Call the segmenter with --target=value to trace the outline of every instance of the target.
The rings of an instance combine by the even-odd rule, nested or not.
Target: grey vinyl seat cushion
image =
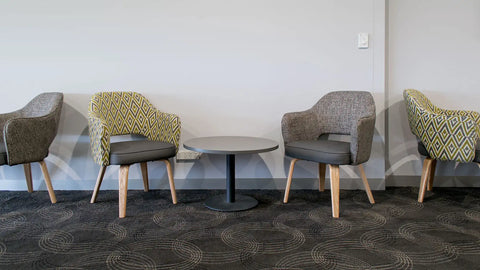
[[[167,159],[176,156],[176,149],[175,145],[170,143],[158,141],[140,140],[136,140],[134,141],[128,141],[112,143],[110,145],[110,164],[115,165],[127,165],[131,164],[158,160]]]
[[[285,144],[285,154],[290,157],[321,163],[328,164],[340,165],[351,164],[351,160],[350,143],[346,142],[330,140],[305,140],[301,141],[295,141]]]
[[[418,141],[418,152],[422,155],[427,157],[431,157],[430,156],[424,144],[420,141]],[[479,162],[480,164],[480,140],[478,140],[475,149],[475,156],[473,162]]]
[[[5,146],[4,144],[0,144],[0,165],[8,164],[7,163],[7,155],[6,151]]]

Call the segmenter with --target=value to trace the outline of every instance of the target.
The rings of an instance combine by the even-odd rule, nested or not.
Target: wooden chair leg
[[[431,191],[433,187],[433,183],[435,174],[436,166],[437,161],[436,160],[432,160],[430,172],[429,177],[428,183],[427,190]]]
[[[41,167],[41,168],[45,181],[49,195],[50,199],[52,203],[56,203],[57,201],[51,182],[51,181],[46,164],[43,160],[39,162]]]
[[[147,164],[146,162],[142,162],[141,164],[140,162],[141,167],[141,171],[143,179],[144,187],[144,191],[146,192],[150,191],[149,190],[148,173]]]
[[[339,217],[339,165],[333,165],[329,164],[330,174],[331,191],[332,211],[332,215],[335,219]]]
[[[299,159],[292,159],[290,165],[288,177],[286,186],[285,191],[284,198],[283,202],[286,203],[288,202],[288,198],[291,184],[292,180],[293,173],[295,164]]]
[[[318,164],[319,178],[319,191],[322,192],[324,191],[325,187],[325,180],[326,168],[326,164],[320,163]]]
[[[119,218],[124,218],[126,215],[126,204],[127,198],[128,180],[129,166],[131,165],[122,165],[120,166],[119,175]]]
[[[418,200],[418,202],[422,203],[423,202],[426,188],[430,173],[431,166],[433,159],[429,158],[425,158],[423,165],[421,180],[419,191]]]
[[[93,193],[91,198],[90,203],[95,203],[100,187],[103,180],[103,179],[106,169],[107,166],[101,166],[99,173],[97,177],[96,185],[95,185]]]
[[[371,204],[373,204],[375,203],[370,187],[365,174],[364,169],[362,164],[358,165],[358,166],[365,190],[367,194],[369,200]]]
[[[23,163],[24,172],[26,180],[28,192],[31,193],[33,192],[32,176],[31,169],[31,164],[29,163],[25,163],[24,165]]]
[[[173,176],[171,165],[172,164],[168,161],[170,160],[163,160],[163,161],[166,165],[170,188],[171,192],[172,200],[173,204],[177,204],[177,200],[176,193]]]

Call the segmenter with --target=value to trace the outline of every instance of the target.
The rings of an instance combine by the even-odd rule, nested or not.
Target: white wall
[[[1,112],[16,110],[41,91],[60,91],[65,93],[65,102],[59,134],[53,144],[47,162],[56,189],[92,189],[98,168],[90,157],[86,116],[89,97],[95,92],[109,90],[135,90],[147,96],[160,110],[179,114],[182,121],[182,141],[193,137],[215,135],[245,135],[268,137],[281,143],[280,120],[285,112],[307,109],[328,91],[342,89],[371,91],[375,95],[379,119],[372,158],[366,165],[367,176],[372,179],[384,179],[384,68],[385,2],[381,0],[234,0],[230,1],[214,0],[146,0],[138,1],[94,0],[74,1],[52,0],[43,1],[20,0],[0,2],[0,86],[2,90]],[[261,183],[249,182],[248,188],[275,187],[283,189],[288,162],[281,149],[260,155],[239,156],[237,160],[237,178],[261,179]],[[195,163],[179,163],[175,165],[175,176],[178,188],[207,187],[209,183],[201,179],[224,178],[224,157],[208,155]],[[0,188],[5,189],[26,189],[22,168],[3,166],[0,170]],[[152,164],[149,169],[153,188],[167,188],[165,170],[161,164]],[[299,178],[316,178],[316,164],[301,161],[294,174]],[[370,49],[356,49],[356,37],[359,32],[370,33]],[[108,169],[104,187],[116,188],[117,169]],[[344,167],[341,177],[359,178],[354,168]],[[35,187],[43,188],[39,169],[34,168]],[[139,178],[139,169],[131,172],[131,178]],[[131,182],[131,187],[141,188],[140,181]],[[280,184],[269,185],[272,179],[281,179]],[[317,182],[309,181],[312,188]]]
[[[409,129],[402,93],[404,89],[413,88],[420,90],[435,104],[441,107],[455,109],[468,109],[480,112],[480,1],[476,0],[390,0],[389,5],[389,54],[388,65],[389,69],[388,88],[388,145],[387,176],[391,184],[418,184],[422,164],[416,148],[416,141]],[[456,164],[452,162],[439,162],[437,166],[437,175],[446,177],[439,177],[434,185],[479,185],[480,169],[474,164]],[[459,176],[474,176],[473,181],[459,182]],[[409,181],[403,176],[414,176],[414,182]]]

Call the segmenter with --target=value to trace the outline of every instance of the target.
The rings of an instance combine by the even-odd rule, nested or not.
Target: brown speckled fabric
[[[13,165],[41,161],[48,155],[48,148],[55,137],[57,132],[60,115],[63,103],[63,93],[43,93],[37,96],[24,107],[17,111],[0,115],[0,126],[3,132],[0,142],[3,146],[6,157],[5,163],[9,165]]]
[[[355,165],[367,162],[370,156],[376,115],[375,112],[375,104],[371,93],[364,91],[337,91],[328,93],[324,96],[311,108],[305,111],[286,113],[282,119],[282,133],[286,147],[290,143],[295,141],[316,140],[323,134],[342,134],[351,136],[350,147],[351,165]]]

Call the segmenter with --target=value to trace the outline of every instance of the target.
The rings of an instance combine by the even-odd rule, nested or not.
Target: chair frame
[[[435,174],[437,160],[432,158],[426,157],[423,163],[421,178],[420,183],[419,192],[417,201],[421,203],[423,203],[425,195],[426,190],[431,191],[432,191]],[[478,166],[480,169],[480,163],[475,162]]]
[[[127,165],[120,165],[119,174],[119,218],[124,218],[126,215],[126,208],[128,185],[128,179],[129,169],[131,165],[129,164]],[[175,187],[171,165],[170,161],[167,158],[162,160],[158,160],[164,162],[166,166],[168,176],[172,199],[173,204],[177,204],[177,200]],[[98,193],[104,177],[107,166],[101,166],[99,172],[94,190],[91,198],[90,203],[95,203],[97,198]],[[147,162],[140,163],[144,187],[144,191],[147,192],[149,191],[149,187],[148,172]]]
[[[328,164],[330,172],[330,188],[331,192],[332,214],[334,218],[339,218],[339,192],[340,188],[339,165]],[[290,166],[287,180],[283,202],[288,204],[288,200],[295,163],[301,159],[293,158],[290,163]],[[363,168],[362,164],[356,165],[359,169],[363,184],[369,200],[371,204],[375,204],[375,202]],[[322,163],[318,163],[319,192],[323,192],[325,190],[325,186],[326,164]]]
[[[55,204],[57,201],[51,181],[47,166],[44,160],[38,162],[42,171],[42,172],[49,196],[50,200],[52,204]],[[32,193],[33,191],[32,175],[31,168],[31,163],[24,163],[23,166],[27,185],[27,189],[29,193]]]

